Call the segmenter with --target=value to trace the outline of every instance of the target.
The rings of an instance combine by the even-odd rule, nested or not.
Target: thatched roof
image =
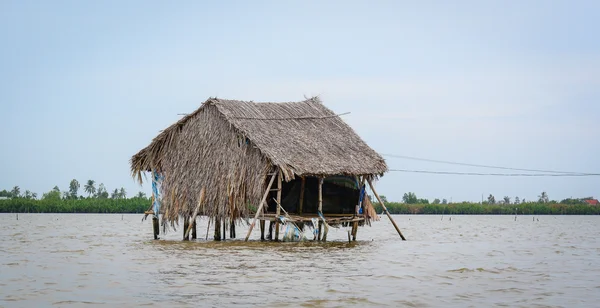
[[[325,106],[316,97],[299,102],[277,103],[260,103],[212,98],[207,100],[198,110],[185,116],[159,134],[148,146],[132,157],[132,171],[159,169],[164,155],[163,150],[170,147],[175,136],[186,124],[193,117],[204,108],[213,105],[235,129],[249,139],[272,164],[281,168],[289,180],[294,175],[362,175],[375,174],[380,175],[387,171],[387,166],[383,158],[373,150],[338,116]]]
[[[283,173],[285,179],[289,181],[297,175],[361,175],[374,178],[388,170],[384,159],[362,141],[351,128],[329,109],[322,105],[317,97],[300,102],[282,103],[258,103],[210,98],[197,110],[187,115],[163,131],[146,147],[131,158],[131,172],[142,182],[141,174],[145,171],[158,170],[165,176],[161,187],[164,215],[171,223],[177,222],[178,215],[189,213],[199,205],[203,214],[213,217],[227,217],[236,218],[248,216],[249,204],[257,206],[262,196],[267,175],[278,167]],[[199,191],[206,191],[201,201]]]

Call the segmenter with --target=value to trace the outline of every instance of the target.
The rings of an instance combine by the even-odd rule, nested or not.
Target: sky
[[[0,1],[0,131],[4,140],[0,146],[0,190],[16,186],[42,194],[57,185],[64,191],[72,178],[83,184],[90,178],[110,189],[124,187],[130,195],[151,188],[134,183],[129,171],[129,159],[163,129],[201,105],[208,97],[261,101],[298,101],[317,94],[334,113],[351,113],[342,117],[378,153],[508,167],[600,173],[600,1],[369,1],[47,1]],[[551,199],[594,196],[600,198],[600,177],[505,177],[441,175],[388,172],[376,184],[378,192],[391,200],[400,200],[405,192],[414,192],[420,198],[476,201],[493,193],[497,200],[504,196],[534,199],[545,190]],[[405,169],[468,172],[500,172],[493,170],[415,161],[384,156],[390,169]]]

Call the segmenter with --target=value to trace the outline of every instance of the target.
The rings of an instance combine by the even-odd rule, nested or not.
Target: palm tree
[[[117,199],[119,197],[119,193],[118,189],[115,188],[115,189],[111,195],[112,200],[113,199]]]
[[[33,199],[37,199],[37,193],[33,192],[35,193],[31,193],[33,194],[31,195]]]
[[[18,198],[20,195],[20,190],[19,186],[15,186],[11,191],[12,197],[14,198]]]
[[[122,187],[119,192],[119,198],[126,198],[126,192],[124,188]]]
[[[138,198],[146,198],[146,194],[143,192],[141,191],[140,190],[136,196]]]
[[[25,196],[25,199],[31,199],[31,191],[27,190],[25,192],[24,198]]]
[[[539,198],[538,202],[542,203],[546,203],[550,201],[549,200],[547,193],[545,191],[541,193],[542,194],[537,197]]]
[[[92,194],[95,194],[96,190],[95,186],[95,181],[93,180],[88,180],[86,184],[84,186],[84,191],[88,193],[88,197],[91,197]]]

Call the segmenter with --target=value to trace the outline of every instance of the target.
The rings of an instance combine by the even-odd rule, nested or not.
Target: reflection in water
[[[138,215],[104,215],[20,214],[18,222],[14,214],[0,214],[0,306],[57,306],[61,307],[90,305],[132,307],[143,306],[246,306],[254,304],[269,307],[291,306],[325,307],[370,306],[594,306],[600,297],[600,216],[539,216],[540,220],[524,219],[514,220],[513,216],[452,216],[406,216],[395,216],[408,241],[402,242],[387,219],[358,231],[359,242],[347,243],[347,228],[331,229],[327,243],[281,243],[234,240],[222,242],[204,241],[207,220],[198,223],[199,241],[181,242],[181,232],[169,232],[162,240],[152,241],[150,222],[141,222]],[[245,228],[239,227],[238,235],[245,235]]]

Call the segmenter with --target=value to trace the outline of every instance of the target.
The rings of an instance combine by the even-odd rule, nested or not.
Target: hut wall
[[[161,171],[165,177],[161,188],[163,196],[163,207],[166,220],[175,224],[179,215],[188,215],[197,207],[200,190],[205,187],[206,193],[200,212],[211,217],[228,217],[236,219],[248,215],[248,205],[258,206],[263,193],[265,180],[271,164],[248,139],[233,128],[214,106],[207,106],[192,117],[180,130],[172,146],[165,150],[165,154],[162,160]]]

